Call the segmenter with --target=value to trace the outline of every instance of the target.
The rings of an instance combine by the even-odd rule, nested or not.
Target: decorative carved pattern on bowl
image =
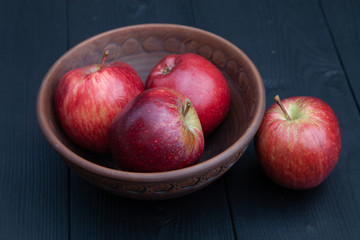
[[[90,174],[80,169],[76,169],[78,173],[88,181],[104,189],[114,190],[121,194],[121,192],[131,194],[161,194],[173,192],[177,192],[187,190],[190,188],[199,188],[203,185],[209,184],[211,182],[215,180],[225,173],[229,169],[232,167],[232,166],[242,155],[245,152],[246,148],[245,149],[237,153],[232,159],[221,166],[203,175],[199,176],[195,176],[178,182],[164,183],[143,183],[145,184],[137,183],[135,184],[118,181],[107,179]]]

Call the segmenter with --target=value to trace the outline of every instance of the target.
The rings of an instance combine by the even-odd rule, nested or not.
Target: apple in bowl
[[[138,172],[162,172],[186,167],[194,164],[198,162],[203,152],[204,146],[204,137],[199,119],[194,107],[191,103],[190,100],[178,91],[166,88],[159,87],[146,90],[133,99],[117,114],[109,128],[109,142],[114,162],[123,170]]]
[[[281,101],[278,95],[274,98],[277,104],[274,104],[266,111],[259,129],[255,137],[255,148],[261,166],[266,175],[276,183],[284,187],[292,189],[308,189],[316,187],[320,184],[330,175],[337,163],[341,150],[341,136],[339,124],[336,116],[334,112],[328,104],[319,98],[302,96],[288,98]]]
[[[80,146],[90,151],[103,154],[110,153],[110,149],[108,143],[108,129],[113,119],[116,115],[129,101],[140,93],[144,91],[144,85],[138,73],[129,65],[123,62],[118,62],[104,63],[110,51],[105,51],[103,59],[101,64],[94,64],[71,70],[64,75],[60,80],[57,86],[55,96],[55,107],[58,120],[62,128],[71,140]]]
[[[146,79],[145,88],[147,89],[155,87],[165,87],[177,90],[189,98],[195,108],[200,120],[202,127],[205,136],[209,135],[223,120],[227,115],[230,105],[230,91],[226,79],[216,66],[200,55],[192,53],[185,53],[179,55],[175,54],[169,55],[160,60],[153,68]]]

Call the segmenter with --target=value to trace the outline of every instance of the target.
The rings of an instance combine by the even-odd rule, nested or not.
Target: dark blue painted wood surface
[[[97,0],[52,1],[2,0],[0,4],[0,227],[0,239],[358,239],[360,235],[360,150],[359,146],[360,132],[359,102],[360,98],[360,2],[355,0],[280,0],[229,0],[219,1],[191,0],[171,1],[159,0],[153,1],[139,0],[135,1]],[[89,37],[107,30],[128,25],[151,22],[176,23],[198,27],[215,33],[231,41],[245,52],[256,64],[263,78],[267,95],[267,107],[271,106],[273,95],[280,94],[283,98],[296,95],[309,95],[319,97],[329,103],[338,117],[342,131],[343,147],[338,165],[328,179],[320,187],[307,191],[290,191],[273,184],[261,173],[252,144],[242,158],[232,169],[215,183],[196,193],[182,198],[156,202],[149,202],[120,198],[98,189],[81,179],[65,166],[43,137],[37,124],[35,110],[36,95],[42,79],[53,62],[70,48]]]

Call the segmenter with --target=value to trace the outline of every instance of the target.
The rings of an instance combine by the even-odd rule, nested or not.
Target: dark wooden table
[[[66,0],[62,1],[34,0],[1,0],[0,5],[0,202],[0,239],[240,239],[360,239],[360,106],[360,0],[223,0],[219,1],[199,0],[147,0],[126,1],[110,0]],[[37,92],[43,77],[54,62],[70,48],[89,37],[107,30],[133,24],[154,22],[183,24],[204,29],[224,37],[242,49],[256,64],[263,78],[267,95],[267,108],[273,103],[273,96],[278,93],[283,98],[298,95],[309,95],[322,98],[333,108],[340,122],[343,142],[342,152],[336,168],[326,181],[317,188],[306,191],[290,191],[275,185],[265,177],[258,164],[252,144],[232,169],[216,182],[200,191],[185,197],[171,200],[150,202],[121,198],[100,190],[86,182],[69,170],[44,138],[38,126],[35,110]]]

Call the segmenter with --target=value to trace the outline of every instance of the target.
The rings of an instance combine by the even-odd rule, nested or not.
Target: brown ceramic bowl
[[[221,176],[240,158],[258,129],[265,110],[265,91],[261,76],[252,61],[237,47],[223,38],[203,30],[185,26],[168,24],[145,24],[120,28],[103,33],[84,41],[71,49],[55,62],[44,78],[38,93],[37,104],[37,116],[40,127],[46,139],[70,168],[82,177],[97,186],[110,192],[127,197],[141,199],[164,199],[182,196],[203,188]],[[133,66],[138,72],[144,81],[152,68],[159,60],[169,54],[190,52],[198,54],[208,59],[219,68],[226,78],[231,92],[231,106],[227,117],[217,129],[205,139],[205,147],[203,155],[199,163],[190,167],[166,172],[143,173],[123,171],[114,167],[110,156],[103,156],[94,154],[77,146],[64,134],[57,121],[54,109],[54,94],[58,82],[63,75],[71,69],[100,62],[105,49],[110,49],[110,54],[107,61],[123,61]]]

